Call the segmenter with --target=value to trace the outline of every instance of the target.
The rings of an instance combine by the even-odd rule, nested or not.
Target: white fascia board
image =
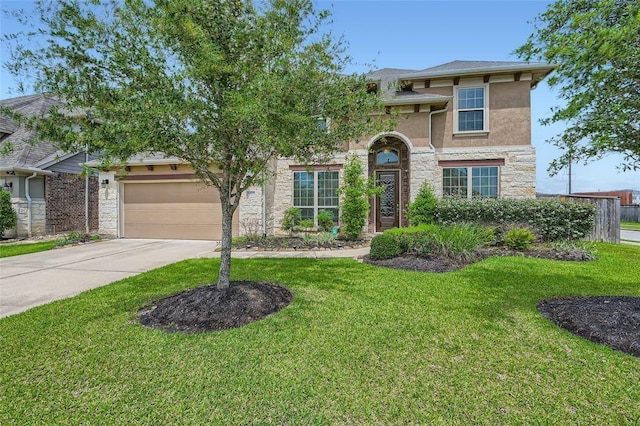
[[[424,96],[422,97],[414,97],[405,99],[401,98],[396,98],[383,101],[384,105],[409,105],[418,104],[450,102],[454,98],[451,96],[440,96],[436,97],[430,96]]]
[[[52,176],[54,175],[54,172],[33,167],[0,167],[0,172],[7,172],[11,171],[15,172],[32,174],[35,173],[39,175]]]

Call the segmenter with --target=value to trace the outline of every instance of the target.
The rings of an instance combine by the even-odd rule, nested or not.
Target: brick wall
[[[54,233],[69,231],[79,231],[84,232],[85,228],[85,178],[78,175],[61,173],[56,176],[47,176],[45,184],[46,216],[46,227],[47,233]],[[97,175],[89,178],[89,230],[98,230],[98,195],[99,185]]]

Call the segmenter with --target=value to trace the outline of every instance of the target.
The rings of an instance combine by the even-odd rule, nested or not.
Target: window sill
[[[472,136],[486,136],[491,132],[487,131],[466,131],[462,132],[453,132],[453,136],[455,137]]]

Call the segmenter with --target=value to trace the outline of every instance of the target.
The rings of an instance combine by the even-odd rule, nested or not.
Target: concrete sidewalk
[[[0,259],[0,318],[21,312],[33,307],[76,295],[87,290],[106,285],[112,282],[172,263],[191,258],[219,257],[221,253],[214,251],[220,244],[216,241],[178,240],[149,240],[117,239],[23,255]],[[347,257],[356,258],[368,253],[369,247],[352,250],[283,251],[279,252],[251,251],[232,252],[232,258],[246,259],[259,257],[276,258],[293,258],[297,257],[312,258]]]

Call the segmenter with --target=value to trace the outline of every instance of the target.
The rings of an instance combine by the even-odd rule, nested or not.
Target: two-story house
[[[383,194],[375,199],[371,210],[368,232],[376,232],[408,224],[405,213],[408,203],[414,199],[423,182],[430,182],[438,196],[535,198],[535,150],[531,143],[531,112],[530,91],[555,68],[549,64],[514,62],[456,61],[422,70],[382,69],[369,74],[369,88],[384,99],[385,112],[398,112],[398,124],[393,132],[369,136],[358,143],[347,143],[331,163],[309,167],[286,158],[273,159],[274,177],[263,186],[250,189],[244,194],[234,222],[234,235],[252,232],[276,234],[281,232],[280,226],[285,210],[292,206],[299,207],[304,218],[316,218],[319,210],[332,210],[338,218],[339,198],[336,192],[342,180],[342,167],[348,155],[359,156],[369,176],[375,178],[384,189]],[[100,182],[111,182],[100,189],[100,228],[102,233],[132,238],[173,238],[220,239],[221,212],[216,191],[210,187],[202,191],[191,169],[178,159],[140,158],[131,161],[126,178],[118,179],[114,171],[102,171]]]

